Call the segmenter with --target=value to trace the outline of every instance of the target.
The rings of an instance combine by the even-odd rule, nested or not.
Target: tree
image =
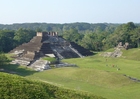
[[[18,29],[15,33],[14,40],[16,40],[17,43],[15,44],[19,45],[26,42],[29,42],[31,38],[33,38],[34,35],[35,37],[36,32],[32,30],[28,29],[23,29],[22,28]]]
[[[0,51],[7,52],[8,52],[12,49],[14,48],[14,39],[13,41],[14,35],[14,31],[8,30],[0,30]]]
[[[131,33],[131,39],[133,43],[136,43],[136,46],[139,47],[140,47],[140,27],[137,28],[133,31]]]
[[[116,31],[115,29],[114,33],[111,34],[107,37],[106,44],[110,47],[116,46],[119,42],[125,43],[128,42],[132,47],[136,47],[135,46],[132,41],[131,37],[132,35],[132,30],[133,32],[136,28],[135,24],[132,22],[128,22],[127,24],[123,24],[116,28]]]
[[[77,29],[69,29],[71,30],[64,31],[63,35],[63,39],[64,38],[69,41],[73,42],[77,42],[83,37],[79,34]]]
[[[128,22],[128,23],[123,25],[121,33],[123,34],[119,36],[123,37],[122,38],[123,43],[124,42],[128,42],[131,43],[131,37],[130,39],[131,34],[131,30],[132,32],[136,27],[134,23],[132,22]]]
[[[103,39],[100,34],[96,33],[91,33],[93,32],[89,33],[86,33],[83,38],[81,42],[81,45],[86,48],[92,50],[96,51],[100,51],[102,48],[102,39]]]

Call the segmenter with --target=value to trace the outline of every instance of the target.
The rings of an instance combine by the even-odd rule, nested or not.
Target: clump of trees
[[[75,42],[84,47],[91,50],[98,51],[106,50],[110,48],[115,47],[119,42],[126,43],[126,42],[129,43],[132,48],[140,47],[140,26],[135,25],[133,22],[129,22],[126,24],[122,24],[116,27],[115,28],[110,26],[105,28],[106,29],[102,29],[101,27],[96,28],[96,31],[87,31],[84,33],[83,34],[78,32],[78,30],[72,29],[68,30],[63,32],[63,37],[68,40],[74,42]]]
[[[15,30],[0,30],[0,51],[4,52],[8,52],[17,46],[23,43],[30,41],[31,37],[32,39],[34,35],[35,37],[36,32],[34,31],[33,30],[20,28],[21,29]]]

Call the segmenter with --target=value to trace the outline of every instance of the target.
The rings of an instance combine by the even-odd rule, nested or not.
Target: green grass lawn
[[[127,77],[125,76],[128,76],[139,79],[140,81],[140,61],[138,61],[135,59],[132,60],[121,57],[122,58],[107,58],[101,57],[98,53],[97,55],[83,58],[79,58],[67,59],[63,60],[63,62],[72,63],[78,65],[78,67],[68,67],[52,69],[37,73],[35,73],[32,75],[26,76],[33,79],[37,79],[42,81],[46,81],[52,83],[56,85],[73,89],[77,90],[81,90],[89,92],[97,95],[102,96],[108,99],[139,99],[140,97],[140,82],[136,82],[131,80]],[[117,70],[117,68],[120,68],[120,70]],[[127,52],[126,50],[125,54]]]
[[[128,50],[123,50],[123,54],[122,57],[118,58],[105,58],[101,56],[100,57],[100,53],[93,56],[86,57],[82,58],[77,58],[61,60],[64,62],[75,64],[79,67],[68,67],[58,68],[42,71],[44,72],[33,72],[29,70],[25,74],[24,71],[20,71],[21,76],[23,72],[24,76],[30,79],[36,79],[41,81],[46,82],[59,86],[66,88],[70,88],[70,89],[86,91],[93,94],[104,97],[108,99],[140,99],[140,82],[133,81],[127,77],[129,77],[129,76],[140,80],[140,60],[139,62],[140,56],[140,50],[138,49],[132,49]],[[28,75],[28,72],[32,72],[32,73]],[[119,68],[120,70],[117,69]]]
[[[137,60],[140,61],[140,48],[134,48],[136,49],[123,50],[123,54],[122,58],[127,59],[133,60]]]

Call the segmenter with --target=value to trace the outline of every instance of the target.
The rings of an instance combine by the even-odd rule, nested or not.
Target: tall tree
[[[132,22],[128,22],[127,24],[123,24],[121,25],[117,28],[116,29],[113,34],[111,34],[108,38],[107,42],[105,42],[111,45],[109,45],[110,47],[115,46],[120,42],[124,43],[128,42],[131,46],[133,46],[131,36],[132,35],[131,32],[135,30],[136,27],[134,23]]]
[[[137,47],[140,47],[140,27],[137,28],[133,31],[131,33],[131,38],[132,42],[136,44]]]
[[[28,29],[23,29],[22,28],[18,29],[15,33],[14,40],[18,41],[17,42],[17,45],[19,45],[25,42],[29,42],[32,37],[35,36],[36,32],[32,30]]]
[[[64,31],[63,34],[63,38],[64,38],[69,41],[74,42],[78,42],[78,40],[80,40],[82,36],[79,34],[77,29],[69,29],[71,30]]]
[[[102,39],[103,39],[101,35],[97,33],[91,33],[93,32],[89,33],[86,33],[83,38],[81,42],[81,45],[86,48],[92,50],[96,51],[100,51],[102,48]]]
[[[0,30],[0,51],[7,52],[11,50],[14,46],[14,39],[13,41],[14,35],[14,31],[8,30]]]

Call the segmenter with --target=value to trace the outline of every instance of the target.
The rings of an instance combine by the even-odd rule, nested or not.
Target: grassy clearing
[[[90,63],[91,57],[87,57],[89,58],[83,58],[81,62],[79,59],[74,59],[65,60],[65,62],[72,62],[75,60],[75,63],[78,64],[79,68],[75,68],[69,67],[54,69],[36,73],[30,76],[27,77],[31,78],[29,77],[36,79],[46,81],[48,81],[60,86],[67,87],[77,90],[82,90],[87,91],[94,94],[99,95],[100,95],[109,99],[127,99],[125,98],[132,99],[139,99],[133,97],[139,97],[140,99],[140,89],[137,88],[140,87],[140,83],[135,82],[126,77],[122,75],[125,74],[133,77],[140,78],[139,74],[139,70],[136,69],[140,66],[137,64],[136,63],[135,67],[134,69],[131,65],[133,64],[134,66],[135,61],[132,61],[129,63],[130,62],[126,60],[127,65],[124,65],[120,66],[121,70],[119,71],[117,71],[115,67],[110,66],[106,66],[104,61],[105,59],[104,58],[99,61],[99,59],[95,58],[92,57],[92,61]],[[110,59],[108,63],[112,64],[115,61],[119,61],[123,59],[116,60],[118,59],[113,60],[111,59]],[[82,64],[86,62],[84,61],[89,62],[86,64]],[[121,61],[124,62],[124,61],[125,60]],[[140,63],[137,61],[136,61],[136,62]],[[133,63],[131,64],[130,64],[131,62]]]
[[[133,97],[140,97],[140,93],[139,95],[140,89],[137,88],[140,87],[139,83],[131,81],[131,80],[124,76],[120,74],[99,70],[90,69],[86,68],[75,68],[67,67],[65,68],[61,68],[49,70],[37,73],[35,73],[32,75],[28,76],[28,78],[37,79],[42,81],[46,81],[51,83],[65,88],[69,88],[77,90],[81,90],[86,91],[92,93],[96,95],[102,96],[109,99],[127,99],[125,98],[132,99],[139,99]]]

